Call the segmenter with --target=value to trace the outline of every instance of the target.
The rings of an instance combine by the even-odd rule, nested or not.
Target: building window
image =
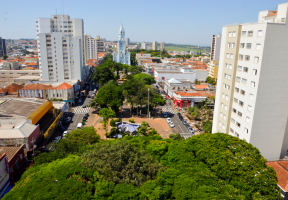
[[[239,104],[242,108],[244,104],[245,103],[239,100]]]
[[[239,134],[236,132],[235,131],[235,136],[239,138]]]
[[[235,44],[236,43],[232,43],[231,48],[234,48]]]
[[[260,50],[261,48],[261,44],[256,44],[256,50]]]
[[[225,94],[223,92],[222,94],[222,98],[225,98]]]
[[[227,74],[225,72],[224,77],[226,80],[227,78]]]
[[[254,60],[255,63],[258,63],[259,61],[259,57],[255,57]]]
[[[227,86],[227,90],[230,90],[230,86],[228,84]]]
[[[231,37],[232,36],[232,32],[229,32],[228,36]]]
[[[244,37],[246,37],[246,33],[248,33],[246,31],[242,31],[242,32],[241,36]]]
[[[261,37],[262,37],[263,30],[262,32],[262,30],[258,30],[258,35],[256,36]]]
[[[250,61],[250,56],[249,55],[245,55],[245,61]]]
[[[228,68],[228,64],[226,62],[225,67],[227,70]]]
[[[231,80],[231,75],[228,75],[228,80]]]
[[[239,110],[238,112],[238,116],[241,117],[242,117],[242,114]]]
[[[224,104],[222,103],[221,102],[221,107],[224,108]]]
[[[226,99],[228,102],[228,96],[226,94]]]
[[[233,53],[232,55],[231,53],[230,58],[233,59],[234,57]]]
[[[248,73],[248,67],[244,67],[243,69],[243,73],[244,72]]]
[[[228,48],[230,48],[231,44],[229,42],[228,44]]]
[[[248,37],[253,37],[253,31],[248,31]]]
[[[250,93],[249,95],[249,99],[252,100],[253,100],[254,96],[254,95]]]
[[[255,75],[257,75],[257,70],[255,69],[254,68],[252,74]]]
[[[225,106],[225,110],[227,110],[228,109],[226,105]]]
[[[250,123],[250,118],[248,117],[246,117],[246,122],[249,123]]]
[[[251,87],[254,87],[255,89],[256,83],[253,81],[251,81]]]
[[[236,37],[236,31],[233,32],[233,37]]]
[[[236,115],[236,111],[237,111],[234,107],[233,109],[233,111]]]
[[[245,43],[241,43],[240,46],[240,48],[245,48]]]
[[[223,129],[225,129],[225,125],[223,124],[222,128],[223,126]]]
[[[244,56],[240,54],[239,55],[239,60],[243,60],[243,58]]]
[[[252,106],[248,105],[247,110],[251,112],[252,110]]]
[[[234,133],[234,131],[231,127],[230,129],[230,132],[233,133]]]
[[[226,88],[226,84],[224,82],[223,87],[224,88]]]
[[[227,52],[226,58],[230,58],[230,54],[228,53]]]
[[[240,129],[241,125],[239,122],[236,122],[236,124]]]
[[[242,71],[242,66],[239,66],[239,64],[237,70],[240,71]]]
[[[247,49],[251,49],[252,44],[251,43],[247,43],[246,48]]]
[[[239,92],[239,88],[235,87],[235,90],[238,94]]]
[[[247,83],[247,79],[242,78],[242,83],[245,84]]]
[[[248,129],[246,128],[244,128],[244,131],[247,135],[248,133]]]
[[[242,94],[240,95],[245,95],[245,91],[243,90],[242,89],[240,93]]]
[[[229,64],[229,69],[232,70],[232,64]]]
[[[222,124],[219,120],[219,126],[222,127]]]
[[[238,77],[236,77],[236,82],[239,82],[240,84],[241,77],[236,76]]]
[[[237,103],[238,103],[238,99],[236,98],[234,98],[234,102]]]
[[[225,114],[223,118],[224,118],[225,121],[226,119],[226,115]]]
[[[220,116],[222,119],[223,115],[220,111]]]
[[[235,123],[235,121],[232,117],[231,119],[231,122],[234,123]]]
[[[285,22],[285,18],[281,18],[281,22]]]

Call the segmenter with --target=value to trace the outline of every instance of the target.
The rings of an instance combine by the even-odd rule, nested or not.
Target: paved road
[[[161,106],[163,112],[165,112],[169,115],[168,116],[174,124],[175,125],[176,133],[189,133],[188,129],[187,128],[182,122],[179,118],[176,113],[177,113],[174,109],[172,105],[168,103],[168,104],[164,105],[166,106]]]

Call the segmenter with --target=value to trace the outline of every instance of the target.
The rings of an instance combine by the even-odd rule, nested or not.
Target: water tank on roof
[[[188,65],[189,68],[192,68],[192,65]]]

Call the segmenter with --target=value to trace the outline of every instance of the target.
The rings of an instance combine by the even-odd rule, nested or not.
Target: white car
[[[65,137],[69,132],[68,131],[64,131],[63,133],[63,137]]]
[[[172,122],[170,118],[167,118],[166,120],[168,124],[171,122]]]
[[[173,124],[175,123],[171,122],[169,124],[171,128],[172,126],[172,128],[176,126]]]

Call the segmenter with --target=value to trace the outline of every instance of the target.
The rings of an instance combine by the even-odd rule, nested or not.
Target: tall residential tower
[[[37,41],[38,45],[40,77],[45,81],[63,82],[67,80],[82,80],[85,78],[84,61],[84,24],[82,19],[70,19],[70,15],[52,15],[51,18],[40,18],[36,19]]]
[[[155,40],[152,44],[152,50],[157,50],[158,48],[158,44]]]
[[[288,81],[287,77],[288,49],[288,26],[287,22],[288,12],[288,3],[278,5],[278,11],[267,10],[259,13],[258,23],[226,26],[222,28],[222,36],[218,77],[212,133],[223,132],[244,139],[259,149],[262,155],[268,160],[278,160],[286,155],[288,147],[288,104],[286,100],[288,97]]]
[[[3,40],[0,36],[0,58],[4,57],[3,56],[3,55],[7,55],[6,47],[5,40],[4,38]]]
[[[164,51],[165,49],[165,42],[161,42],[160,45],[160,51]]]

